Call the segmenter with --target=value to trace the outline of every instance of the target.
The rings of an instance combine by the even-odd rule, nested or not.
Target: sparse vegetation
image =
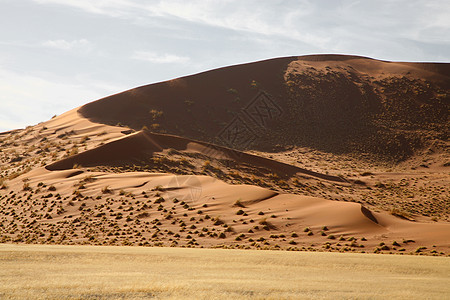
[[[345,136],[334,136],[335,127],[348,130],[346,122],[324,123],[331,126],[329,136],[313,135],[295,131],[297,140],[290,135],[290,131],[267,132],[267,138],[281,142],[269,153],[252,146],[247,153],[274,160],[267,165],[244,159],[238,162],[232,159],[235,154],[207,144],[195,150],[173,144],[156,151],[94,166],[84,160],[84,153],[119,137],[123,137],[144,126],[172,133],[165,125],[173,121],[170,114],[154,109],[147,113],[152,108],[165,109],[164,105],[147,106],[142,102],[142,117],[135,117],[132,125],[125,119],[119,121],[134,128],[87,127],[83,128],[60,127],[46,123],[0,135],[0,243],[123,245],[166,247],[212,247],[301,251],[325,251],[393,253],[448,256],[444,247],[437,243],[437,250],[418,239],[416,244],[410,239],[392,241],[397,235],[367,235],[368,240],[356,234],[351,238],[339,227],[300,221],[288,202],[279,205],[273,200],[285,197],[279,194],[292,194],[350,203],[364,217],[376,223],[377,215],[371,212],[389,213],[404,220],[396,221],[438,222],[440,226],[448,223],[448,175],[440,171],[448,164],[441,134],[435,135],[443,128],[434,116],[439,114],[431,102],[442,108],[446,95],[431,84],[409,78],[363,79],[354,86],[352,76],[342,73],[343,78],[338,78],[329,70],[325,72],[307,67],[304,73],[288,78],[286,105],[294,103],[292,111],[285,110],[282,120],[292,128],[300,126],[307,108],[314,114],[315,109],[328,116],[340,111],[339,101],[346,101],[353,113],[365,113],[365,107],[350,104],[364,90],[364,99],[378,107],[380,114],[374,119],[367,115],[356,122],[370,120],[359,141],[353,141],[354,131],[345,131],[349,137],[344,150],[337,147],[345,140]],[[206,175],[233,185],[257,185],[266,189],[258,200],[233,190],[229,196],[205,192],[202,179],[200,183],[185,182],[186,175]],[[327,94],[331,103],[322,107],[323,88],[336,87],[334,80],[355,88],[350,95]],[[416,124],[402,111],[409,111],[408,103],[423,103],[420,109],[425,119]],[[131,184],[127,172],[164,173],[182,175],[166,181],[167,175],[153,175]],[[200,120],[196,128],[181,126],[174,121],[172,129],[201,133],[202,141],[210,135],[209,128],[202,128]],[[236,105],[247,92],[234,90],[224,94],[230,107],[243,107],[244,103]],[[194,116],[204,104],[200,96],[195,103],[179,103]],[[45,166],[45,172],[35,178],[31,170]],[[319,82],[306,73],[324,76]],[[378,93],[386,93],[390,98],[380,100]],[[58,165],[56,173],[50,167],[55,161]],[[277,165],[276,160],[290,165],[285,172],[286,165]],[[275,121],[276,128],[284,128],[282,123]],[[290,113],[298,114],[299,118],[290,118]],[[355,153],[347,153],[347,149],[355,149]],[[249,85],[254,88],[257,83],[253,81]],[[312,102],[299,103],[306,98]],[[439,176],[434,173],[439,166]],[[300,77],[308,81],[296,81]],[[393,109],[386,110],[385,104]],[[213,108],[207,114],[214,114]],[[220,238],[222,231],[226,237]],[[235,113],[231,110],[222,113]],[[312,136],[318,139],[308,140]]]
[[[102,188],[101,192],[104,194],[111,194],[112,192],[112,190],[108,187],[110,186],[106,186]]]

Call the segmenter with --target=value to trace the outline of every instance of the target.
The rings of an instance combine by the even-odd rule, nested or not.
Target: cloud
[[[324,44],[329,38],[314,35],[297,26],[304,16],[311,14],[314,9],[314,5],[305,0],[288,1],[284,2],[277,1],[270,5],[254,0],[244,1],[246,2],[229,0],[224,1],[198,0],[185,1],[175,0],[153,1],[149,2],[132,0],[95,1],[86,0],[33,0],[41,4],[54,4],[70,6],[91,13],[134,20],[138,24],[145,24],[142,18],[157,17],[164,19],[184,21],[205,26],[217,27],[231,30],[248,32],[256,34],[273,35],[278,35],[317,44]]]
[[[84,39],[75,40],[71,41],[67,41],[63,39],[59,39],[57,40],[48,40],[42,43],[42,46],[61,50],[74,50],[83,51],[87,52],[91,50],[92,47],[90,42],[88,40]]]
[[[97,1],[85,0],[33,0],[39,3],[67,5],[92,13],[134,20],[134,24],[147,24],[142,19],[181,21],[202,26],[221,28],[244,33],[250,38],[254,35],[263,35],[267,40],[280,38],[303,43],[322,52],[341,52],[354,53],[367,46],[361,44],[370,41],[369,48],[374,48],[383,43],[404,39],[422,42],[450,44],[450,19],[448,15],[450,2],[443,0],[428,1],[420,0],[387,0],[371,1],[343,0],[339,1],[329,0],[316,1],[308,0],[283,0],[265,1],[249,0],[245,1],[231,0],[216,1],[212,0],[164,0],[156,1],[122,0]],[[403,53],[409,49],[403,46]],[[364,55],[373,53],[360,53]],[[402,49],[400,44],[397,48]]]
[[[173,54],[158,54],[153,52],[141,51],[135,51],[132,57],[134,59],[146,61],[153,63],[162,64],[175,63],[179,63],[183,64],[189,62],[189,57],[175,55]]]
[[[105,15],[113,17],[123,17],[132,15],[136,13],[135,10],[139,10],[142,9],[142,5],[135,1],[125,0],[100,0],[96,1],[86,0],[33,0],[34,2],[42,4],[65,5],[80,9],[90,13],[99,14]]]

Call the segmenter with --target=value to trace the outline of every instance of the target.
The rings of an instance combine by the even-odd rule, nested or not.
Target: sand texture
[[[450,66],[446,64],[385,62],[362,57],[335,55],[318,55],[282,58],[224,68],[137,88],[92,102],[37,125],[0,134],[0,243],[157,246],[326,251],[442,255],[450,255],[450,180],[448,151]]]

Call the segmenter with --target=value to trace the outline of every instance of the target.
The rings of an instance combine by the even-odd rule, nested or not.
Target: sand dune
[[[448,91],[450,87],[449,64],[387,62],[362,57],[339,55],[314,55],[309,56],[281,58],[218,69],[165,82],[140,87],[84,105],[79,111],[85,117],[96,122],[115,125],[119,122],[137,130],[146,126],[154,132],[167,133],[240,149],[271,151],[297,146],[304,146],[335,153],[366,153],[386,159],[402,160],[411,157],[417,149],[427,146],[435,140],[446,141],[448,136],[449,104]],[[233,139],[226,136],[227,131],[237,127],[245,132],[243,139]],[[269,96],[268,100],[257,97],[262,92]]]
[[[448,112],[449,64],[402,63],[381,61],[353,56],[320,55],[284,58],[224,68],[135,89],[96,101],[34,126],[1,134],[0,242],[31,243],[245,248],[356,252],[382,252],[447,255],[450,250],[448,147]],[[233,132],[245,132],[240,136],[233,136]]]
[[[163,150],[173,149],[182,151],[187,150],[204,154],[212,158],[226,160],[231,160],[238,164],[243,163],[270,170],[279,174],[290,176],[300,173],[327,180],[339,182],[345,182],[344,178],[319,173],[266,158],[219,146],[203,142],[191,140],[171,135],[157,134],[145,130],[122,138],[99,147],[76,155],[57,162],[47,166],[47,170],[58,170],[70,168],[76,164],[83,166],[114,165],[120,165],[126,162],[134,162],[138,165],[147,158],[152,156],[154,152],[162,152]]]
[[[312,245],[319,249],[326,247],[351,251],[372,251],[383,241],[391,251],[400,250],[413,252],[419,247],[434,247],[430,250],[448,252],[450,245],[448,238],[450,224],[427,224],[403,220],[384,213],[375,213],[358,203],[332,201],[319,198],[298,195],[280,194],[263,188],[247,185],[230,185],[208,176],[162,174],[141,172],[128,172],[118,174],[91,172],[85,169],[73,170],[50,171],[40,168],[27,174],[32,189],[44,181],[47,186],[54,186],[63,201],[64,212],[51,214],[52,218],[37,219],[41,229],[55,227],[66,235],[66,243],[82,243],[87,240],[81,230],[73,229],[73,225],[80,221],[95,239],[95,243],[106,244],[146,244],[188,246],[191,239],[203,246],[222,246],[268,248],[308,248]],[[103,216],[112,221],[109,226],[112,233],[117,225],[123,229],[126,223],[140,233],[138,237],[132,234],[115,241],[101,230],[108,226],[96,227],[96,222]],[[25,208],[17,215],[33,221],[33,208]],[[23,182],[20,177],[10,183],[18,191]],[[145,224],[159,223],[157,230]],[[201,232],[210,232],[213,236],[200,236]],[[76,188],[81,181],[84,185],[83,189]],[[118,212],[124,217],[116,221]],[[172,238],[179,231],[180,238]],[[395,240],[400,246],[391,246]],[[194,239],[184,238],[190,234]],[[217,238],[223,232],[223,237]],[[158,204],[162,196],[163,201]],[[410,240],[415,242],[402,242]]]

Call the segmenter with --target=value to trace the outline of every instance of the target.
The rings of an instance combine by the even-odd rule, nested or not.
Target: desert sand
[[[448,64],[403,63],[387,62],[354,56],[320,55],[277,59],[224,68],[134,89],[84,105],[40,124],[0,134],[0,162],[2,178],[0,184],[0,243],[82,245],[115,245],[189,247],[386,253],[448,256],[450,252],[449,194],[450,190],[448,127],[450,68]]]

